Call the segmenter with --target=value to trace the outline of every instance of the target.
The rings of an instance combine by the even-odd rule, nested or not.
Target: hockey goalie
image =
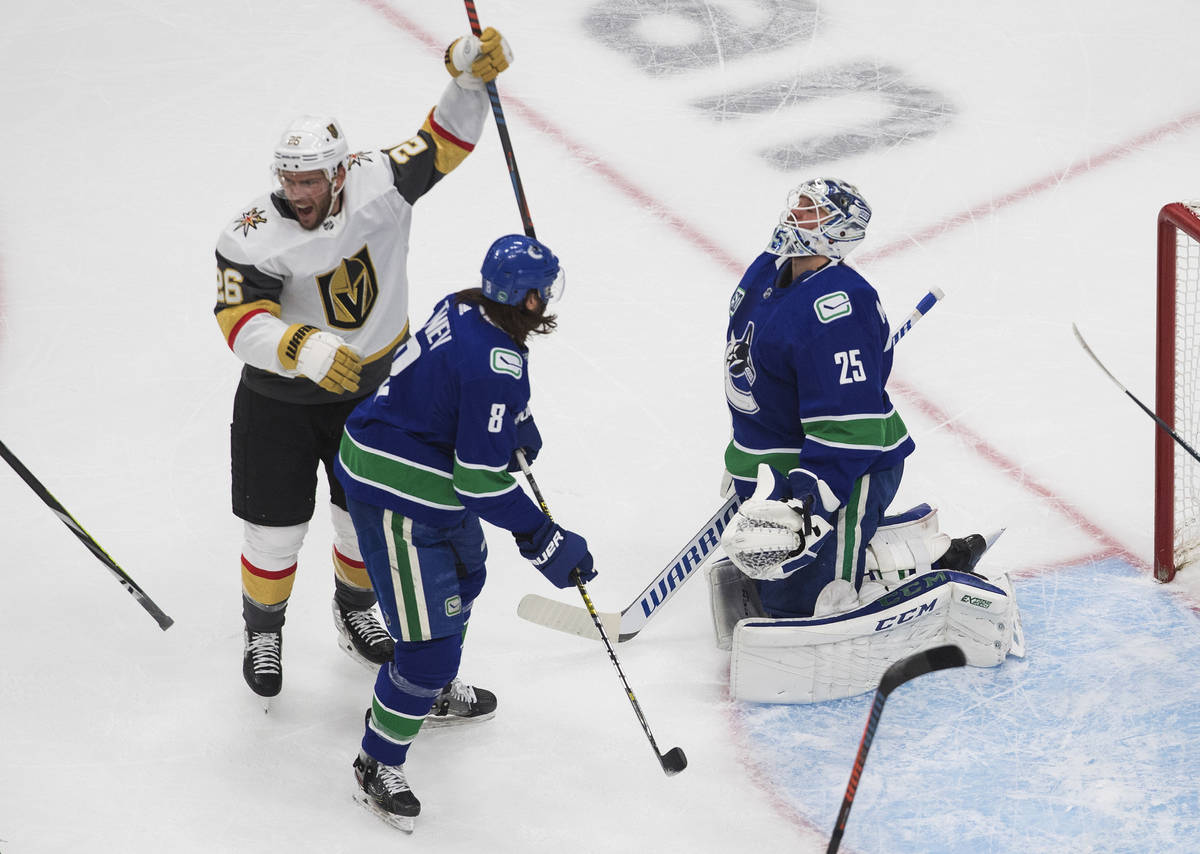
[[[732,694],[740,700],[804,704],[872,691],[889,664],[926,648],[951,643],[961,646],[970,664],[989,667],[1023,651],[1017,608],[1008,578],[981,576],[975,566],[998,534],[951,539],[939,531],[936,510],[924,505],[899,516],[887,516],[915,444],[887,392],[896,341],[875,288],[844,259],[864,239],[873,213],[858,187],[840,179],[819,177],[794,187],[766,248],[746,270],[730,298],[725,355],[725,392],[733,431],[724,459],[727,484],[744,502],[721,538],[727,558],[710,566],[712,605],[719,645],[731,649]]]

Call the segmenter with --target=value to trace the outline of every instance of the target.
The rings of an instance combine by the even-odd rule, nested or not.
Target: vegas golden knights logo
[[[370,314],[378,295],[378,280],[366,245],[352,257],[343,259],[339,266],[330,272],[317,276],[318,289],[323,303],[328,324],[334,328],[353,329],[361,326]]]

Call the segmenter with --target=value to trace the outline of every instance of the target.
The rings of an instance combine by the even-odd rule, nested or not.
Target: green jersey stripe
[[[382,453],[358,444],[348,434],[344,434],[339,450],[339,457],[346,471],[356,480],[422,505],[448,510],[459,510],[463,505],[455,493],[452,475],[397,456]]]
[[[854,449],[876,449],[887,451],[899,446],[908,436],[907,428],[898,412],[894,410],[886,416],[875,416],[867,415],[842,418],[825,418],[806,420],[802,422],[807,437],[824,445]]]

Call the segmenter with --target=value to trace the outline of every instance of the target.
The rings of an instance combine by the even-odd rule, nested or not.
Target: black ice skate
[[[987,578],[974,570],[984,554],[1004,532],[1003,528],[987,535],[973,534],[963,538],[952,538],[950,548],[934,563],[934,568],[963,572]]]
[[[494,717],[497,705],[496,696],[490,691],[468,685],[456,677],[439,694],[425,720],[424,726],[445,726],[484,721]]]
[[[372,609],[354,610],[343,608],[335,597],[332,606],[334,622],[339,634],[338,641],[339,647],[355,660],[372,671],[377,670],[379,666],[392,660],[394,653],[394,641],[377,619]]]
[[[257,632],[247,628],[244,631],[244,644],[243,675],[248,686],[258,695],[268,699],[265,705],[269,711],[269,700],[280,693],[282,681],[282,632]]]
[[[409,833],[413,831],[416,817],[420,811],[420,803],[411,790],[406,779],[403,766],[390,766],[382,764],[361,751],[353,764],[358,787],[354,795],[354,800],[397,829]]]

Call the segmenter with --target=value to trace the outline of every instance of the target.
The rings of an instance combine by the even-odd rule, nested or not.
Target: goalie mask
[[[871,209],[854,185],[835,179],[826,178],[807,181],[794,188],[788,195],[787,207],[781,215],[766,251],[782,257],[809,256],[823,256],[838,261],[850,253],[864,237],[871,215]]]
[[[512,306],[521,305],[529,290],[536,290],[544,303],[549,304],[560,297],[565,287],[565,276],[557,258],[549,248],[535,239],[520,235],[507,235],[496,240],[488,250],[481,268],[482,290],[485,296],[492,301]]]

